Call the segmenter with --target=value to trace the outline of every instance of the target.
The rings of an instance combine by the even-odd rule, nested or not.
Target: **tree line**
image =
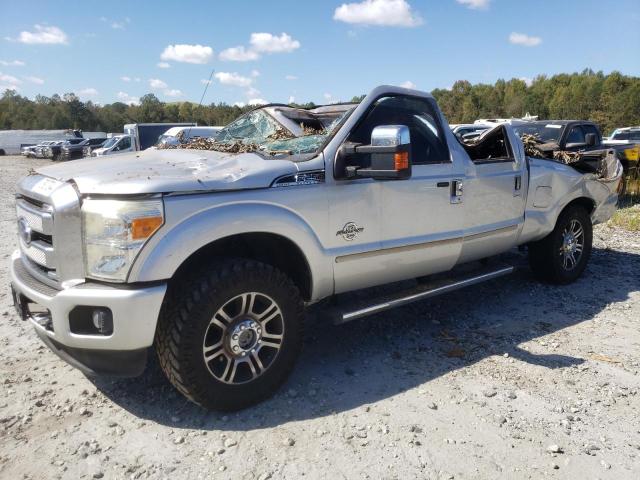
[[[640,125],[640,78],[613,72],[607,75],[587,69],[579,73],[554,75],[549,77],[541,75],[528,82],[521,79],[499,80],[492,84],[472,84],[464,80],[455,82],[451,89],[437,89],[432,92],[450,123],[469,123],[479,118],[498,118],[521,117],[528,113],[544,119],[587,119],[598,123],[605,133],[617,127]],[[253,107],[242,107],[221,103],[206,105],[198,105],[191,102],[162,102],[153,94],[144,95],[136,106],[119,102],[103,105],[82,101],[73,93],[48,97],[39,95],[33,100],[7,89],[0,99],[0,129],[60,129],[75,128],[87,131],[121,132],[125,123],[160,122],[196,122],[202,125],[224,125]],[[351,101],[359,101],[365,96],[356,96]],[[296,106],[313,107],[313,102]]]

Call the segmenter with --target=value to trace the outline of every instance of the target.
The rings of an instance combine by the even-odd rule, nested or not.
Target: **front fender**
[[[312,301],[331,294],[333,290],[333,278],[330,261],[325,257],[323,248],[316,234],[307,222],[295,212],[281,205],[257,201],[235,202],[231,204],[220,204],[198,209],[193,207],[198,203],[202,208],[202,197],[198,200],[189,195],[180,197],[166,197],[165,202],[165,224],[144,247],[135,262],[129,276],[128,282],[146,282],[170,279],[183,262],[201,248],[219,239],[242,233],[269,233],[283,236],[296,244],[306,258],[312,277]]]

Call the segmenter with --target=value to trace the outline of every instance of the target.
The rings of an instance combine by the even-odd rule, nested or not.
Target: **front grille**
[[[45,277],[51,283],[56,281],[56,258],[53,243],[53,210],[51,206],[42,202],[22,195],[16,199],[16,210],[18,221],[20,249],[29,265],[32,272],[37,271],[41,277]]]
[[[43,283],[28,270],[21,258],[15,258],[13,261],[13,268],[16,275],[21,281],[34,290],[43,295],[51,297],[55,296],[58,292],[58,290],[48,285]]]
[[[66,285],[83,280],[85,276],[81,234],[82,230],[80,197],[73,184],[38,174],[31,174],[18,181],[18,193],[16,197],[16,206],[21,259],[26,269],[39,280],[58,289],[62,289]]]

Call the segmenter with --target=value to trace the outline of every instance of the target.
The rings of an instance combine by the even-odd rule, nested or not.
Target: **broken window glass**
[[[232,122],[221,130],[214,138],[194,138],[183,144],[162,146],[157,148],[183,148],[219,151],[231,153],[262,152],[271,155],[283,154],[288,155],[308,154],[316,152],[342,121],[353,109],[346,109],[317,115],[307,110],[290,108],[286,109],[286,118],[294,123],[288,128],[275,119],[266,108],[251,111]],[[295,127],[297,134],[291,131]],[[285,114],[283,109],[278,112]]]

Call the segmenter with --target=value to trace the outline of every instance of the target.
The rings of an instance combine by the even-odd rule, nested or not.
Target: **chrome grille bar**
[[[20,238],[20,246],[23,253],[34,262],[48,269],[55,269],[54,249],[51,245],[39,240],[33,241],[28,245]]]
[[[35,231],[47,235],[52,235],[53,231],[53,217],[50,208],[47,206],[40,208],[23,199],[20,198],[16,200],[16,210],[18,219],[23,218],[26,220],[30,228]]]

